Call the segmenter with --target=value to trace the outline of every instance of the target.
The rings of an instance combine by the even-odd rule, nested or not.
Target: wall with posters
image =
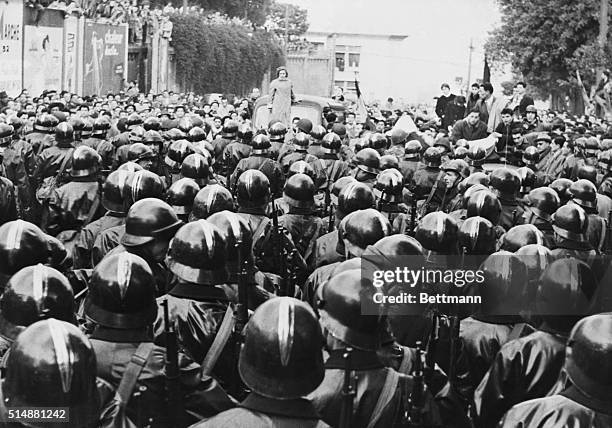
[[[65,18],[64,27],[64,50],[63,54],[64,58],[63,77],[62,89],[75,93],[78,91],[77,79],[78,61],[78,35],[79,19],[75,16],[69,16]]]
[[[33,95],[41,94],[44,89],[53,89],[58,90],[62,88],[62,67],[64,47],[63,43],[64,33],[64,19],[62,11],[46,9],[42,14],[37,14],[34,8],[24,8],[24,30],[23,35],[24,39],[23,58],[24,69],[23,78],[24,87]]]
[[[19,95],[22,89],[22,75],[23,71],[22,64],[22,54],[23,7],[23,2],[20,0],[2,0],[0,3],[0,91],[6,91],[9,96],[13,97]]]
[[[83,44],[84,51],[83,80],[83,95],[103,94],[121,90],[127,77],[127,55],[128,43],[127,39],[128,29],[127,25],[115,25],[96,23],[92,21],[85,21]]]

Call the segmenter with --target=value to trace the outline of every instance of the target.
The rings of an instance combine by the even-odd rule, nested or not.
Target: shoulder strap
[[[387,372],[384,384],[372,413],[371,417],[367,425],[367,428],[373,428],[377,423],[386,407],[394,395],[398,385],[399,375],[394,370],[387,368]]]
[[[123,375],[120,383],[116,391],[116,396],[118,400],[120,407],[124,408],[128,403],[133,390],[142,371],[154,347],[153,342],[144,342],[139,345],[136,351],[132,356]]]
[[[228,340],[233,329],[234,321],[233,311],[231,305],[228,305],[227,309],[220,327],[216,334],[212,344],[203,360],[201,370],[202,374],[208,376],[212,371],[218,359]]]
[[[601,253],[605,252],[604,251],[604,246],[606,238],[607,232],[607,223],[605,219],[601,217],[597,217],[600,219],[601,227],[601,229],[600,238],[597,250]]]
[[[525,323],[515,323],[509,335],[508,336],[507,342],[520,338],[524,329],[525,325]]]
[[[411,370],[412,362],[412,353],[409,347],[402,346],[402,351],[403,353],[401,362],[399,367],[398,372],[402,374],[409,374]]]
[[[74,149],[71,149],[67,155],[64,158],[56,175],[59,177],[63,174],[66,169],[68,162],[72,156]]]
[[[253,232],[252,239],[253,239],[252,244],[254,248],[257,243],[261,237],[264,233],[267,227],[270,222],[269,218],[265,217],[259,224],[255,231]]]
[[[333,164],[330,173],[329,181],[331,182],[330,187],[337,180],[336,176],[340,167],[340,159],[336,159]]]

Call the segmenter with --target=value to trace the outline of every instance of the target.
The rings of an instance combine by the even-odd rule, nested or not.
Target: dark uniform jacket
[[[309,267],[309,271],[314,270],[315,248],[316,241],[323,233],[323,224],[322,220],[306,210],[301,210],[290,208],[290,212],[279,217],[279,225],[283,226],[291,235],[294,245]]]
[[[36,166],[34,174],[34,179],[36,184],[41,183],[45,178],[57,175],[63,162],[65,157],[69,158],[66,164],[65,171],[66,173],[70,167],[71,163],[70,156],[71,158],[74,148],[73,146],[65,147],[52,146],[46,149],[36,158]]]
[[[58,188],[51,194],[49,202],[49,230],[52,230],[54,235],[63,230],[80,230],[80,228],[93,219],[97,218],[97,213],[100,207],[99,194],[99,184],[95,178],[89,178],[76,181],[71,181]]]
[[[524,223],[523,215],[524,209],[520,205],[516,199],[509,199],[499,195],[499,200],[501,204],[502,208],[501,217],[500,215],[499,224],[500,226],[507,230],[511,229],[512,227]]]
[[[237,141],[233,141],[226,146],[223,152],[223,164],[226,169],[226,175],[229,173],[234,171],[240,160],[246,158],[250,155],[251,151],[251,146]]]
[[[234,192],[238,179],[243,172],[252,169],[261,171],[268,179],[270,183],[270,189],[271,193],[274,197],[279,196],[282,192],[284,182],[283,175],[280,165],[275,161],[264,155],[253,154],[248,157],[240,160],[231,176],[229,188]]]
[[[73,264],[74,268],[86,268],[93,267],[91,260],[93,246],[98,236],[103,232],[114,227],[124,225],[126,217],[124,213],[117,213],[110,211],[103,216],[85,226],[80,232],[75,242],[73,253]]]
[[[338,252],[339,241],[338,236],[338,231],[333,231],[328,233],[327,233],[317,239],[315,249],[315,268],[340,261],[344,261],[345,255]]]

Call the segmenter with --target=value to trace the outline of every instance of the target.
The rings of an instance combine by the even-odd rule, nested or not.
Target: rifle
[[[427,351],[425,357],[425,367],[424,369],[426,382],[429,383],[432,377],[435,370],[435,361],[436,355],[437,345],[439,338],[440,319],[440,315],[436,309],[432,314],[432,326],[430,331],[429,336],[427,347]]]
[[[448,374],[448,379],[451,386],[453,386],[455,382],[456,374],[456,364],[457,348],[459,337],[460,321],[458,315],[454,315],[450,317],[450,354]]]
[[[347,347],[343,355],[344,363],[344,381],[342,391],[342,397],[343,397],[339,421],[339,428],[352,428],[353,408],[353,404],[356,391],[353,380],[352,365],[352,354],[353,350],[352,347]]]
[[[233,332],[235,347],[235,367],[237,367],[243,339],[242,333],[248,321],[248,301],[247,278],[247,270],[248,262],[242,252],[242,240],[238,238],[235,245],[238,253],[238,277],[237,275],[238,300],[234,314],[235,323]],[[235,372],[232,381],[231,387],[233,396],[243,398],[244,392],[244,386],[237,372]]]
[[[329,208],[328,227],[327,233],[328,232],[329,233],[333,231],[334,230],[335,216],[335,209],[334,211],[333,206],[330,202]]]
[[[286,287],[284,295],[286,296],[293,297],[295,296],[295,287],[297,283],[297,268],[295,262],[296,257],[298,252],[297,249],[293,249],[291,253],[287,259],[288,264],[287,269],[287,278],[285,279],[285,283]]]
[[[416,344],[416,358],[412,372],[413,382],[413,387],[408,399],[408,405],[404,417],[407,422],[407,426],[412,427],[423,427],[423,413],[425,394],[424,366],[423,361],[423,349],[422,344],[419,340]]]
[[[279,259],[279,271],[281,274],[281,276],[286,274],[286,269],[284,245],[282,242],[281,230],[279,225],[278,216],[278,212],[275,201],[274,203],[273,201],[272,206],[273,213],[272,214],[273,227],[272,234],[272,241],[274,253],[280,256]],[[277,291],[278,296],[283,296],[285,291],[282,283]]]
[[[416,193],[414,190],[412,193],[411,205],[410,224],[411,229],[409,233],[407,234],[410,236],[415,236],[416,227],[417,203],[417,198]]]
[[[166,387],[168,411],[170,415],[170,420],[174,428],[182,425],[180,421],[182,414],[182,398],[179,375],[178,348],[178,343],[177,334],[173,326],[170,322],[169,315],[168,301],[166,297],[162,302],[164,312],[164,316],[166,355]]]

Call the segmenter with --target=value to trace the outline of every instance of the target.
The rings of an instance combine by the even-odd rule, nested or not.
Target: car
[[[314,126],[323,124],[323,115],[332,110],[338,117],[339,121],[343,120],[347,108],[342,104],[330,98],[301,94],[294,95],[298,101],[292,104],[290,117],[307,118],[311,120]],[[268,106],[270,102],[270,97],[266,95],[257,99],[253,109],[252,123],[255,129],[267,129],[269,124],[270,112]]]

